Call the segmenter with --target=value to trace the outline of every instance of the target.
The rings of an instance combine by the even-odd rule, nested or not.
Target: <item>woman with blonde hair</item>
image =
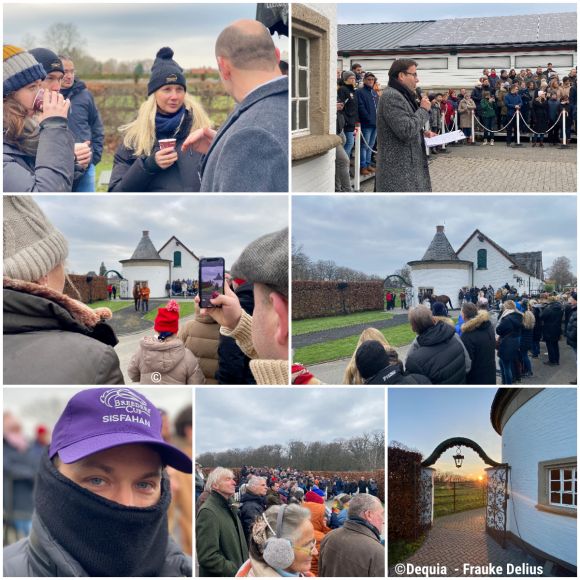
[[[141,106],[136,119],[120,128],[123,140],[115,155],[113,168],[108,191],[120,192],[131,191],[138,192],[142,191],[193,192],[201,190],[198,170],[202,155],[191,150],[186,153],[181,153],[181,145],[194,130],[211,127],[211,121],[201,106],[186,90],[186,80],[182,69],[173,59],[173,49],[165,47],[159,50],[152,68],[148,88],[148,98]]]
[[[356,361],[356,354],[362,344],[366,341],[374,340],[379,342],[384,345],[385,351],[389,351],[391,347],[387,340],[380,331],[373,327],[369,327],[364,329],[360,336],[355,350],[348,364],[344,374],[343,384],[361,385],[366,383],[365,382],[357,368]]]
[[[532,377],[533,375],[532,364],[528,353],[532,350],[533,342],[534,327],[536,322],[535,317],[532,311],[532,306],[529,302],[523,315],[523,327],[521,332],[520,345],[519,349],[520,353],[520,358],[522,366],[522,377]]]

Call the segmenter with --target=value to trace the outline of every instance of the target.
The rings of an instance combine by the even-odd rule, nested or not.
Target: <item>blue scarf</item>
[[[156,133],[157,139],[174,138],[177,134],[183,123],[186,113],[185,106],[182,106],[178,111],[172,114],[164,114],[157,111],[155,118]]]

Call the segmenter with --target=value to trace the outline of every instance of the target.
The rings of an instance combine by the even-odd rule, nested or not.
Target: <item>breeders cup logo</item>
[[[120,413],[118,414],[105,415],[102,419],[102,423],[115,422],[129,422],[142,424],[150,427],[151,409],[146,401],[131,390],[124,388],[106,390],[100,397],[100,402],[106,406],[111,408]]]

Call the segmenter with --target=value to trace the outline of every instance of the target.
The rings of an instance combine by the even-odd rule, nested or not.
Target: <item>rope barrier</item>
[[[474,116],[475,121],[480,125],[483,129],[492,133],[497,133],[502,131],[506,129],[511,123],[518,113],[515,113],[507,124],[503,127],[495,131],[489,129],[483,125],[475,115]]]
[[[565,112],[566,111],[562,111],[558,117],[555,123],[550,128],[546,129],[543,133],[539,133],[535,131],[528,125],[523,117],[522,116],[522,120],[525,126],[533,133],[537,135],[542,135],[548,133],[559,123],[560,119]]]

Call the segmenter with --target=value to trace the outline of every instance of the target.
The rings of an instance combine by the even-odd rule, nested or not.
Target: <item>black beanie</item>
[[[381,370],[389,365],[389,356],[383,344],[375,340],[370,340],[362,343],[356,353],[355,359],[357,368],[363,379],[368,379],[373,377]]]
[[[163,47],[158,52],[151,70],[151,76],[148,85],[148,96],[156,91],[163,86],[174,84],[181,85],[186,91],[186,80],[182,69],[173,59],[174,51],[168,47]]]
[[[29,51],[28,52],[33,55],[38,62],[42,65],[46,72],[47,77],[51,72],[60,72],[64,74],[64,69],[63,64],[58,55],[49,49],[43,48],[36,48]]]

